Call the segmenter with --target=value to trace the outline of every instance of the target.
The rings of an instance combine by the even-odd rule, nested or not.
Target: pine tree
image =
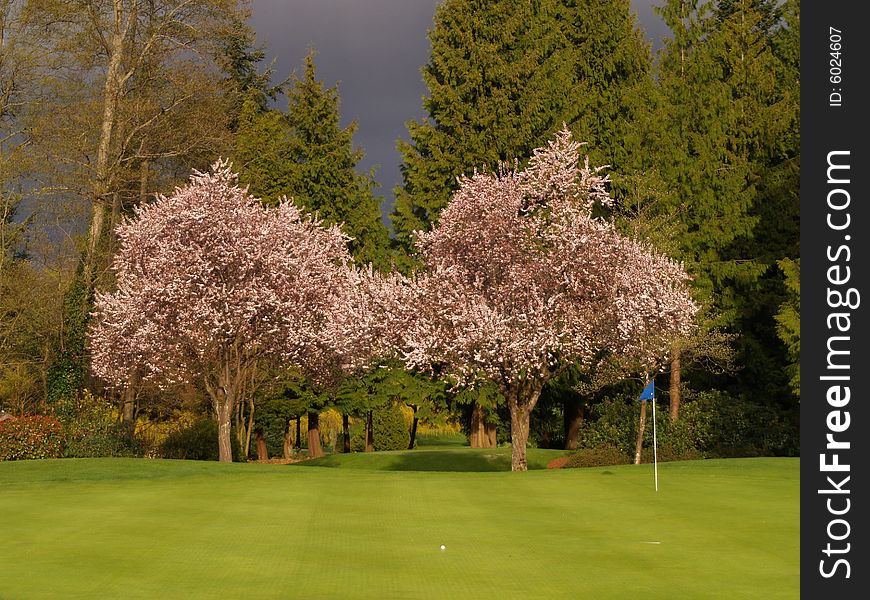
[[[376,268],[386,268],[390,264],[388,232],[381,219],[379,198],[374,195],[373,174],[361,175],[355,170],[363,155],[362,150],[353,147],[353,138],[356,128],[355,122],[342,129],[340,122],[340,102],[337,87],[324,88],[323,82],[317,79],[313,50],[306,57],[302,76],[293,75],[288,92],[288,109],[286,114],[273,110],[262,111],[255,94],[249,94],[245,101],[240,118],[234,158],[242,183],[250,186],[252,193],[268,203],[274,203],[285,194],[309,211],[316,212],[327,224],[342,223],[344,232],[354,239],[349,243],[352,254],[359,263],[373,263]]]
[[[403,186],[396,190],[396,205],[392,218],[398,243],[410,253],[413,231],[428,229],[457,187],[456,177],[485,166],[492,171],[500,162],[526,156],[567,122],[579,139],[590,142],[593,158],[612,165],[621,158],[622,123],[628,113],[623,90],[647,79],[650,55],[629,13],[629,1],[603,0],[589,3],[572,0],[537,0],[533,2],[462,0],[446,0],[436,11],[434,29],[430,32],[431,56],[422,73],[430,95],[423,100],[428,120],[408,123],[411,142],[398,142],[403,158]]]

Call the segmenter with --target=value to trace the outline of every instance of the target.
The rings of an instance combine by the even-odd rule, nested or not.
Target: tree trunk
[[[122,407],[121,416],[124,427],[132,434],[135,428],[136,410],[136,385],[138,382],[139,377],[135,375],[130,378],[122,393]]]
[[[292,448],[293,442],[292,437],[290,433],[290,421],[288,420],[285,425],[285,429],[283,439],[283,456],[285,460],[291,459],[292,455]]]
[[[471,424],[471,430],[469,438],[471,447],[476,448],[491,448],[496,446],[496,425],[487,421],[487,410],[483,408],[476,402],[472,411]]]
[[[342,423],[343,453],[350,453],[351,450],[350,445],[349,422],[349,416],[346,414],[342,414]]]
[[[481,448],[481,432],[482,428],[481,423],[480,409],[478,404],[474,403],[471,415],[471,419],[469,431],[469,444],[471,448]]]
[[[526,447],[528,442],[530,425],[530,415],[539,398],[544,382],[534,382],[514,389],[504,390],[509,405],[511,416],[511,441],[512,445],[511,458],[511,471],[528,471]]]
[[[321,446],[319,426],[319,413],[312,411],[308,411],[308,445],[309,457],[314,458],[323,457],[325,454]]]
[[[94,164],[94,180],[92,212],[84,269],[86,285],[90,291],[95,284],[99,243],[102,237],[106,213],[109,207],[110,175],[110,152],[112,145],[118,107],[122,91],[121,70],[125,39],[128,31],[129,19],[126,25],[122,23],[123,5],[121,0],[113,0],[114,8],[112,32],[109,42],[110,50],[106,67],[106,79],[103,92],[103,112],[100,124],[100,132]]]
[[[484,434],[483,439],[484,447],[489,448],[495,448],[497,444],[497,425],[486,420],[484,420]]]
[[[128,387],[123,391],[122,420],[123,425],[128,431],[132,432],[135,426],[135,393],[133,389]]]
[[[415,446],[416,435],[418,423],[417,412],[417,405],[411,405],[414,412],[410,432],[410,440],[408,450],[413,450]]]
[[[218,435],[219,457],[219,462],[232,462],[231,421],[233,404],[230,397],[224,394],[223,397],[219,397],[213,401],[218,423]]]
[[[573,394],[566,398],[563,409],[564,431],[564,448],[567,450],[573,450],[577,449],[580,429],[584,418],[584,411],[582,399],[577,394]]]
[[[680,385],[681,375],[680,352],[679,348],[675,346],[671,363],[669,394],[669,414],[671,422],[679,420],[679,412],[681,400],[681,392]]]
[[[301,416],[296,416],[296,433],[295,446],[297,450],[301,450]]]
[[[372,411],[368,411],[367,416],[365,430],[365,452],[374,452],[373,443],[373,432],[372,415]]]
[[[249,395],[248,400],[248,405],[249,409],[248,420],[245,437],[243,448],[243,452],[246,459],[250,454],[251,437],[254,426],[254,419],[255,407],[253,395]]]
[[[638,434],[636,444],[636,448],[634,464],[641,464],[641,459],[643,439],[645,429],[647,400],[641,400],[641,409]]]
[[[264,437],[262,431],[258,429],[256,432],[256,440],[257,458],[261,461],[265,461],[269,459],[268,451]]]

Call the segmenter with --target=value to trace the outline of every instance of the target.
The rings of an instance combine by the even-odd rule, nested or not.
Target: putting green
[[[660,492],[653,491],[652,466],[510,472],[434,472],[139,460],[133,458],[0,463],[0,598],[362,598],[729,598],[795,598],[799,596],[799,459],[742,459],[659,464]]]

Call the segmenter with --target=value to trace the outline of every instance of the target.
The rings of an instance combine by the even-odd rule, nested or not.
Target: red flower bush
[[[53,418],[46,416],[35,415],[12,419],[0,422],[0,460],[17,460],[30,459],[57,458],[61,456],[64,436],[63,428],[60,422]]]

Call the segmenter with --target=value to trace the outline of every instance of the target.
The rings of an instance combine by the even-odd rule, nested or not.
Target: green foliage
[[[797,415],[768,404],[759,404],[716,391],[709,391],[696,394],[687,394],[686,398],[693,401],[685,403],[689,410],[684,413],[697,439],[696,447],[708,456],[721,457],[765,456],[799,456],[799,433]]]
[[[125,426],[119,421],[117,413],[113,405],[105,399],[91,394],[86,390],[71,396],[61,397],[52,406],[53,414],[63,425],[66,440],[64,452],[64,456],[77,458],[119,456],[142,456],[142,449]]]
[[[84,388],[84,383],[87,372],[87,356],[85,348],[85,342],[92,304],[92,298],[85,281],[82,261],[78,267],[75,277],[64,295],[63,306],[63,327],[61,345],[56,351],[54,360],[47,372],[47,398],[50,403],[75,397],[78,391]]]
[[[785,285],[789,292],[787,300],[781,305],[776,317],[778,334],[787,347],[789,358],[787,369],[790,376],[790,383],[793,392],[799,399],[800,395],[800,259],[794,260],[784,259],[778,263],[785,276]]]
[[[348,246],[359,264],[372,263],[376,268],[387,269],[390,264],[388,232],[381,220],[380,199],[374,195],[374,177],[360,175],[354,170],[363,156],[362,150],[353,147],[353,136],[357,127],[355,122],[344,128],[340,126],[340,102],[337,88],[324,88],[323,82],[317,79],[314,52],[310,52],[305,59],[304,72],[300,78],[294,74],[288,92],[288,110],[286,114],[273,110],[264,110],[255,92],[249,93],[242,108],[234,154],[235,164],[240,173],[240,182],[249,186],[252,193],[272,205],[285,195],[309,211],[317,213],[328,224],[341,223],[344,232],[352,238]]]
[[[375,409],[372,413],[373,442],[375,451],[406,450],[410,442],[410,435],[407,423],[401,410],[397,406],[393,405]]]
[[[195,421],[189,425],[170,434],[162,444],[159,450],[159,456],[163,458],[210,461],[217,461],[219,457],[218,434],[218,426],[215,420],[209,418]],[[233,461],[238,461],[241,453],[236,435],[231,435]]]
[[[372,430],[374,451],[407,450],[410,442],[410,434],[407,422],[402,412],[397,405],[392,404],[378,407],[372,410]],[[356,452],[362,452],[365,448],[365,430],[364,419],[360,419],[358,424],[351,431],[351,451]]]
[[[64,438],[63,427],[60,422],[49,416],[36,415],[10,419],[0,422],[0,461],[33,459],[54,458],[61,457]]]
[[[613,445],[608,444],[596,446],[591,448],[583,448],[571,454],[564,466],[566,468],[575,468],[592,467],[631,464],[631,455]]]
[[[796,418],[774,406],[756,403],[718,391],[696,392],[686,389],[682,402],[680,420],[670,421],[665,405],[656,410],[656,429],[659,460],[681,460],[711,457],[793,456],[799,453],[799,438]],[[608,399],[592,407],[591,413],[581,426],[579,441],[580,448],[586,450],[612,446],[633,457],[637,438],[640,404],[635,401]],[[652,452],[653,439],[652,412],[648,405],[643,452]],[[644,461],[648,454],[642,454]]]
[[[590,3],[559,0],[538,0],[534,2],[447,0],[437,7],[434,28],[430,31],[431,56],[422,73],[430,95],[423,100],[428,120],[408,123],[410,142],[399,141],[404,185],[396,191],[396,205],[392,218],[398,243],[408,252],[412,251],[413,231],[428,229],[457,187],[456,177],[484,167],[494,170],[500,162],[528,156],[566,122],[579,140],[590,141],[594,158],[612,164],[623,159],[622,141],[629,124],[628,88],[648,82],[649,53],[625,0],[599,0]]]

